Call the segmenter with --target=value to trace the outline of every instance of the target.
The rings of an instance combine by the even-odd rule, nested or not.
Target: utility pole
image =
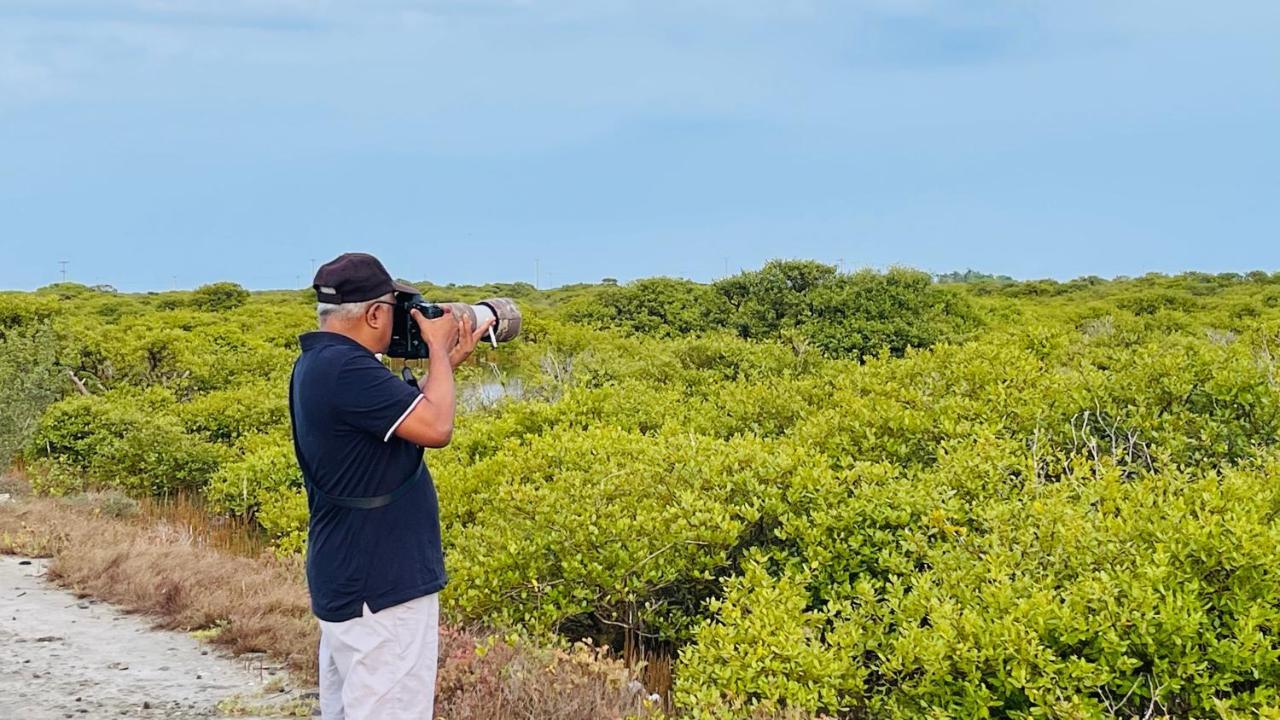
[[[316,262],[315,258],[310,258],[311,268],[311,274],[313,278],[315,274],[315,262]]]
[[[67,282],[67,266],[70,261],[64,260],[60,260],[59,263],[61,267],[60,271],[61,273],[61,282]]]
[[[171,278],[171,290],[176,290],[176,275],[172,275]]]
[[[728,256],[723,257],[724,265],[724,272],[723,277],[729,277],[729,260]]]
[[[541,282],[540,259],[535,259],[535,289],[540,289]]]
[[[844,258],[838,258],[837,262],[838,272],[843,274],[843,267],[845,260]]]

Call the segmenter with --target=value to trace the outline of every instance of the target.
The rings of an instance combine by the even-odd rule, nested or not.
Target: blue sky
[[[1280,269],[1280,2],[879,0],[835,2],[792,0],[477,0],[473,2],[421,0],[0,0],[0,288],[32,288],[57,280],[62,259],[72,280],[142,291],[231,279],[253,288],[306,286],[312,264],[349,249],[375,252],[396,275],[442,282],[533,280],[537,262],[543,285],[669,274],[705,280],[776,257],[810,257],[851,267],[905,265],[936,271],[971,268],[1023,277],[1136,274],[1151,271]]]

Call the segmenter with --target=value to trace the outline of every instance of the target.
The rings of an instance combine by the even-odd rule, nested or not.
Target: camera
[[[522,320],[520,312],[514,301],[508,298],[494,298],[483,300],[477,304],[453,303],[436,304],[425,301],[420,294],[396,291],[395,296],[395,307],[393,315],[391,343],[385,355],[392,358],[423,359],[429,356],[427,344],[422,337],[419,327],[410,314],[410,310],[417,309],[428,319],[434,319],[444,316],[446,307],[457,318],[469,317],[472,321],[472,327],[478,327],[492,318],[496,320],[485,337],[494,345],[514,339],[520,332]]]

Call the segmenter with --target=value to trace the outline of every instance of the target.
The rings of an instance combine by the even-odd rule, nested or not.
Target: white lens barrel
[[[448,308],[458,318],[467,317],[471,319],[473,327],[479,327],[490,320],[495,319],[492,329],[492,338],[498,342],[506,342],[518,336],[522,325],[522,318],[519,310],[514,301],[508,298],[491,298],[474,305],[459,303],[447,303],[441,305]]]
[[[478,327],[496,317],[493,311],[489,306],[481,304],[482,305],[473,305],[469,306],[473,311],[475,322],[475,326]]]

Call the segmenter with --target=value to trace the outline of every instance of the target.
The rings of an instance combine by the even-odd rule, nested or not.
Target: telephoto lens
[[[473,328],[477,328],[491,319],[496,319],[487,337],[494,345],[514,339],[520,332],[522,319],[520,313],[513,300],[506,298],[490,298],[473,305],[458,303],[449,303],[443,305],[459,318],[470,317]]]
[[[509,341],[517,337],[521,331],[522,319],[519,309],[511,298],[490,298],[475,304],[456,303],[434,304],[426,302],[421,295],[397,292],[391,343],[386,353],[387,357],[410,359],[428,358],[428,349],[417,325],[410,315],[411,309],[418,309],[428,319],[441,317],[445,308],[459,319],[466,317],[472,320],[472,327],[478,327],[492,319],[496,320],[484,338],[496,347],[498,343]]]

